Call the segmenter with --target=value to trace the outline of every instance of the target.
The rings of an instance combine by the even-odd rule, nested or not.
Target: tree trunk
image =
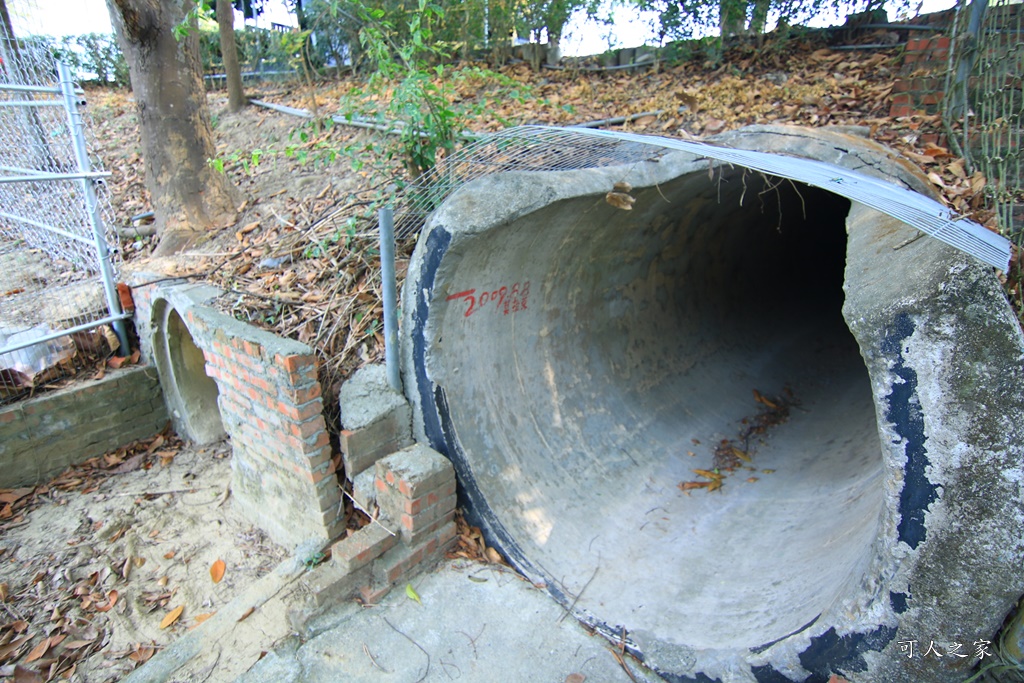
[[[108,8],[120,45],[128,63],[142,139],[147,188],[151,194],[160,241],[155,255],[167,255],[180,251],[208,230],[234,224],[237,217],[235,191],[225,175],[214,170],[207,162],[215,153],[198,52],[198,32],[194,26],[182,40],[176,40],[173,28],[183,20],[191,0],[107,0]]]
[[[5,50],[5,54],[12,53],[17,54],[17,45],[12,25],[6,4],[6,0],[0,0],[0,28],[3,32],[2,38],[4,42],[3,46]]]
[[[234,29],[234,12],[231,0],[216,0],[216,8],[221,52],[226,78],[226,83],[229,100],[228,108],[230,112],[238,112],[247,102],[243,92],[241,74],[238,58]]]
[[[720,0],[719,6],[720,10],[720,35],[723,40],[729,37],[743,33],[746,25],[746,14],[747,4],[746,0]]]
[[[764,33],[771,4],[770,0],[753,0],[753,10],[750,20],[749,33],[756,35],[760,35]]]

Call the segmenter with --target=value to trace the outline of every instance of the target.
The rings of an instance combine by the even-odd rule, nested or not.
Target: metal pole
[[[388,383],[397,393],[402,391],[398,353],[397,293],[395,269],[395,249],[393,211],[392,207],[384,207],[379,210],[381,270],[382,276],[384,319],[385,361]]]
[[[129,314],[122,313],[117,316],[108,316],[102,319],[86,323],[69,328],[59,330],[27,341],[21,342],[7,346],[0,346],[0,355],[12,353],[34,345],[43,343],[71,335],[75,333],[90,330],[104,324],[112,324],[123,323],[123,319],[130,317]]]
[[[98,200],[92,180],[83,177],[80,181],[85,199],[94,238],[98,262],[107,302],[108,310],[111,317],[120,316],[122,312],[110,261],[110,252],[107,246],[104,228]],[[83,121],[77,107],[74,85],[70,71],[66,64],[58,60],[57,65],[61,91],[65,103],[78,169],[82,173],[92,173],[91,164],[85,142]],[[123,320],[115,320],[112,325],[120,343],[119,355],[126,355],[130,353],[126,327]]]

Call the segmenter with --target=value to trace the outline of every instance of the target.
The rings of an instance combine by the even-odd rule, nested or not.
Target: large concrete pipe
[[[416,435],[454,460],[468,511],[510,561],[585,621],[630,647],[671,681],[827,681],[832,672],[866,682],[961,681],[1024,590],[1022,492],[1024,339],[991,269],[879,212],[824,191],[673,152],[655,161],[599,169],[491,175],[464,185],[430,216],[410,266],[404,297],[403,358],[406,390],[414,406]],[[872,142],[839,133],[758,127],[720,137],[721,144],[819,159],[928,192],[927,181]],[[629,183],[636,201],[627,212],[605,196],[618,183]]]

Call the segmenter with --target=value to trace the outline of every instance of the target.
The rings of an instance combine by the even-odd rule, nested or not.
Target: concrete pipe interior
[[[444,427],[472,507],[513,560],[544,578],[554,593],[615,630],[624,625],[632,637],[699,648],[755,648],[798,631],[814,620],[865,574],[883,507],[882,461],[868,374],[842,313],[848,200],[823,191],[729,169],[711,181],[705,169],[639,192],[632,212],[611,207],[600,194],[562,200],[459,243],[447,255],[437,280],[448,308],[432,312],[427,368],[444,395]],[[735,439],[763,406],[753,392],[793,401],[788,420],[744,444],[753,462],[729,475],[720,491],[680,491],[680,482],[703,480],[693,470],[714,468],[713,449],[724,439]]]
[[[212,443],[225,437],[225,432],[217,402],[219,392],[215,381],[206,374],[204,353],[197,346],[186,324],[175,308],[163,300],[159,300],[154,307],[154,316],[157,323],[154,328],[154,354],[169,410],[177,432],[195,443],[203,444]]]

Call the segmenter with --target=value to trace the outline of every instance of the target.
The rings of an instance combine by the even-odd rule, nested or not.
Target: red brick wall
[[[232,501],[275,540],[290,547],[309,542],[326,543],[342,534],[344,523],[337,469],[340,457],[333,457],[325,421],[316,358],[309,346],[273,334],[220,313],[209,304],[219,292],[207,287],[164,283],[135,297],[144,350],[154,345],[154,331],[160,329],[160,320],[153,320],[153,311],[169,306],[178,313],[205,360],[205,373],[216,382],[219,416],[232,445]],[[161,382],[174,381],[162,376]]]
[[[938,106],[943,97],[948,67],[950,40],[947,36],[937,35],[932,37],[912,38],[907,42],[901,76],[894,82],[890,113],[892,117],[909,116],[917,113],[930,114],[938,113]]]

